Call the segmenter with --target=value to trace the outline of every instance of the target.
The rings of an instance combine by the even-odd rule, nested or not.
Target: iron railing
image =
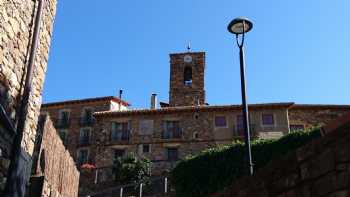
[[[91,117],[81,117],[79,122],[80,126],[93,126],[96,122],[95,118]]]
[[[172,129],[163,130],[162,133],[162,139],[177,139],[182,138],[183,134],[183,132],[181,128],[174,128]]]
[[[111,141],[129,141],[130,137],[130,130],[117,130],[113,131],[112,129],[111,136]]]
[[[71,122],[69,118],[64,118],[62,119],[56,119],[54,122],[55,128],[60,129],[68,128],[69,127]]]

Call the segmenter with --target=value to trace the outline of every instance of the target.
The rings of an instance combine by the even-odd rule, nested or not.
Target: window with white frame
[[[80,131],[79,140],[79,144],[82,145],[88,145],[90,143],[91,129],[92,128],[82,128]]]
[[[70,111],[66,109],[62,109],[64,110],[60,110],[59,113],[59,119],[58,121],[59,125],[64,126],[69,124],[70,116]]]
[[[128,122],[112,122],[111,136],[111,140],[114,141],[125,141],[129,140],[130,135],[131,125],[130,121],[126,121]]]

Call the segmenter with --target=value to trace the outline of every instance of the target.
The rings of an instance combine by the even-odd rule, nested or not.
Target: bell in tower
[[[170,84],[169,103],[171,107],[180,106],[186,106],[203,105],[205,102],[204,77],[205,65],[205,52],[188,52],[186,53],[182,53],[170,54]]]

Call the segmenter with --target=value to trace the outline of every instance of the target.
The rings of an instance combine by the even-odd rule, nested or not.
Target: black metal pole
[[[250,174],[251,175],[253,175],[253,167],[251,151],[250,136],[249,114],[248,107],[246,100],[246,92],[245,73],[245,66],[244,53],[244,49],[243,42],[239,47],[240,53],[239,51],[240,61],[240,65],[241,85],[242,102],[243,114],[243,122],[245,134],[245,138],[246,154],[248,166]]]
[[[22,149],[21,145],[28,111],[30,94],[32,89],[32,84],[35,58],[37,49],[39,42],[40,27],[41,22],[44,4],[44,0],[38,0],[38,6],[35,20],[34,25],[33,34],[31,43],[32,45],[30,51],[27,69],[26,74],[25,83],[20,108],[18,112],[19,117],[17,127],[17,133],[14,139],[11,152],[11,160],[7,176],[7,180],[4,193],[4,197],[21,197],[25,195],[25,189],[26,183],[22,181],[26,181],[28,180],[23,180],[26,172],[21,171],[23,167],[20,162]]]

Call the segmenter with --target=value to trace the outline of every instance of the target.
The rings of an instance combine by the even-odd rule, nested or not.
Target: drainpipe
[[[21,166],[21,159],[22,149],[21,144],[23,136],[25,124],[26,123],[29,105],[29,99],[32,88],[33,75],[35,59],[39,41],[39,35],[40,33],[42,16],[44,5],[43,5],[45,0],[38,0],[38,6],[34,23],[32,41],[31,40],[32,47],[31,45],[29,56],[23,94],[18,113],[17,132],[14,139],[11,152],[11,160],[8,172],[6,185],[4,195],[6,197],[12,197],[16,196],[20,197],[24,196],[27,179],[28,172],[23,172],[23,168],[31,169],[26,166]]]

